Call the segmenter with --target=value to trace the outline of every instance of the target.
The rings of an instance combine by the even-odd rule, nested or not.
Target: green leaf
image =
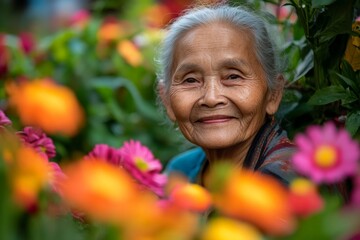
[[[356,84],[353,80],[346,77],[338,73],[335,74],[347,85],[356,93],[359,93],[360,91],[360,87],[356,85]]]
[[[313,51],[309,51],[307,55],[305,57],[300,63],[296,69],[296,70],[293,82],[301,78],[302,77],[312,69],[314,65],[314,61],[313,60],[314,56]]]
[[[330,86],[317,90],[313,96],[309,99],[308,103],[312,105],[324,105],[329,103],[334,102],[338,100],[343,99],[347,97],[347,94],[345,90],[340,86],[335,86],[337,85],[333,86]]]
[[[312,0],[312,6],[313,8],[317,8],[319,7],[328,5],[334,2],[335,1],[337,0]]]
[[[145,117],[154,121],[159,122],[161,118],[160,117],[156,109],[150,105],[146,102],[145,102],[135,85],[129,80],[124,78],[118,77],[101,77],[91,80],[92,84],[91,85],[96,88],[108,88],[113,90],[120,87],[125,87],[129,92],[133,98],[137,109],[141,115],[142,114]]]
[[[360,127],[360,110],[358,110],[358,111],[350,113],[347,117],[345,124],[345,127],[349,132],[353,137],[356,134]]]

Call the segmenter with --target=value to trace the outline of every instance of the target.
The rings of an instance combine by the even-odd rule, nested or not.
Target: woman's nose
[[[213,107],[215,107],[219,105],[225,105],[226,103],[226,98],[223,94],[223,89],[219,80],[215,79],[211,79],[211,80],[206,81],[201,90],[199,91],[202,91],[202,96],[199,102],[202,106]]]

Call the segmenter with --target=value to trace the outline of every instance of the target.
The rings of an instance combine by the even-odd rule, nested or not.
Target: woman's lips
[[[234,118],[234,117],[223,115],[212,115],[214,116],[209,116],[200,118],[195,122],[207,124],[221,123],[229,121]]]

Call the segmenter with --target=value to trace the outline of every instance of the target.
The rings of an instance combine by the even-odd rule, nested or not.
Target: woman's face
[[[169,90],[163,100],[170,119],[177,122],[180,130],[189,141],[206,149],[222,149],[251,141],[264,122],[266,113],[271,115],[275,113],[280,100],[269,92],[263,69],[256,57],[254,47],[253,38],[248,30],[239,31],[229,25],[222,23],[214,23],[194,28],[184,35],[177,43],[175,47],[174,62],[172,70],[172,77]]]

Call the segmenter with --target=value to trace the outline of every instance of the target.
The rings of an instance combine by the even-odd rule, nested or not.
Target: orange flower
[[[123,225],[124,239],[132,240],[135,239],[155,239],[159,240],[178,239],[193,239],[199,227],[199,215],[184,210],[175,205],[171,201],[151,199],[143,196],[134,209],[131,216],[127,220],[125,225]]]
[[[102,42],[109,42],[114,41],[120,38],[125,32],[125,30],[122,25],[117,19],[113,18],[107,18],[103,23],[98,31],[97,35],[99,40]]]
[[[117,48],[118,53],[131,65],[135,67],[140,65],[143,61],[143,57],[137,47],[131,41],[127,40],[123,40],[118,43]]]
[[[183,184],[175,187],[171,193],[170,196],[171,201],[172,201],[178,206],[185,209],[197,212],[203,212],[207,210],[210,206],[212,201],[211,196],[209,192],[199,185],[189,183],[187,184]]]
[[[161,28],[166,26],[165,25],[171,20],[172,17],[169,9],[165,5],[161,4],[155,4],[145,10],[144,18],[145,22],[151,27]]]
[[[15,153],[14,161],[10,162],[11,169],[10,174],[13,196],[16,202],[22,206],[28,208],[36,203],[37,197],[41,189],[46,186],[49,182],[49,176],[50,168],[47,159],[38,154],[36,151],[29,147],[20,147]]]
[[[263,230],[272,235],[280,235],[290,233],[293,229],[293,219],[288,201],[288,194],[286,190],[278,181],[271,177],[255,172],[251,172],[247,170],[233,169],[229,169],[227,174],[221,173],[222,179],[218,180],[213,178],[213,184],[220,184],[223,186],[217,186],[218,191],[214,192],[214,204],[217,209],[224,214],[251,222],[259,227]]]
[[[61,194],[66,202],[75,209],[83,212],[91,218],[97,220],[108,222],[116,222],[124,220],[128,217],[132,210],[136,205],[136,199],[138,191],[132,178],[122,169],[103,161],[93,160],[82,160],[82,161],[69,165],[64,171],[67,177],[62,179],[61,183],[59,184]]]
[[[289,201],[292,211],[297,215],[305,217],[321,210],[324,206],[324,202],[317,190],[316,186],[310,181],[306,179],[302,178],[298,178],[291,182],[290,187]]]
[[[228,239],[235,240],[259,240],[263,239],[259,231],[253,226],[249,224],[231,219],[222,217],[218,217],[210,220],[210,221],[206,226],[202,235],[201,240],[230,240]]]
[[[73,136],[79,131],[84,119],[83,111],[74,94],[70,89],[64,86],[57,85],[56,83],[48,79],[38,79],[36,80],[27,82],[23,82],[19,84],[10,83],[7,87],[9,95],[9,102],[17,111],[21,120],[24,125],[32,125],[40,127],[41,129],[50,134],[62,134],[68,136]]]

